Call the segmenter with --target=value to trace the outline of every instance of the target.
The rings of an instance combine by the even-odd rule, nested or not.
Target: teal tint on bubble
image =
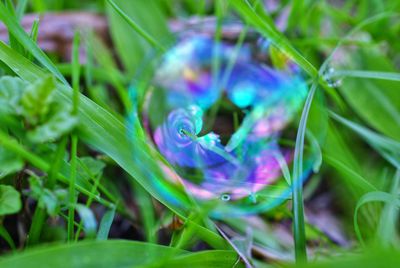
[[[291,192],[291,187],[287,180],[283,179],[282,170],[287,170],[292,158],[292,148],[281,146],[280,139],[292,120],[300,111],[308,92],[307,85],[297,67],[282,54],[279,58],[283,61],[274,66],[268,52],[269,42],[255,42],[250,39],[245,41],[239,49],[232,40],[223,40],[216,44],[214,38],[206,35],[181,35],[175,45],[170,48],[156,66],[149,91],[146,96],[141,117],[149,138],[153,141],[155,147],[170,165],[162,165],[166,173],[175,174],[175,180],[183,184],[187,191],[200,202],[216,201],[216,206],[213,215],[241,215],[269,209],[287,200]],[[305,179],[309,173],[306,167]]]
[[[245,81],[242,83],[240,83],[236,85],[232,89],[230,93],[227,94],[231,95],[229,97],[232,101],[234,103],[239,107],[242,108],[250,106],[255,101],[257,90],[257,86],[256,88],[254,84],[249,81]]]

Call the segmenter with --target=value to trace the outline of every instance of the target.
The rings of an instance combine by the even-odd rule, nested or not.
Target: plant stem
[[[76,199],[75,184],[76,178],[77,156],[77,151],[78,139],[77,135],[73,134],[71,138],[71,170],[70,174],[69,193],[69,199],[68,220],[68,241],[70,242],[74,240],[74,227],[75,207]]]

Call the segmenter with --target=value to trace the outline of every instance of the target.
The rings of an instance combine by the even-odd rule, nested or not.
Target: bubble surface
[[[290,186],[282,178],[282,163],[290,163],[292,156],[291,150],[280,145],[279,140],[282,132],[301,108],[307,94],[308,88],[297,67],[283,55],[279,55],[280,62],[272,63],[267,47],[271,45],[267,41],[254,44],[246,41],[239,49],[235,43],[224,41],[216,43],[213,38],[202,36],[192,36],[188,38],[182,38],[166,53],[156,69],[152,82],[152,88],[143,111],[144,125],[148,126],[147,130],[157,149],[179,176],[187,190],[199,200],[218,200],[240,207],[244,204],[250,206],[268,199],[269,187],[275,185],[281,180],[288,190]],[[258,56],[262,52],[264,61]],[[282,199],[286,198],[281,194]]]

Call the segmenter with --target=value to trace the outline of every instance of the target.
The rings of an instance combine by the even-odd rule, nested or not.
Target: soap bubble
[[[277,50],[271,50],[272,45],[267,41],[251,43],[246,41],[240,46],[225,40],[217,42],[213,38],[202,35],[182,36],[165,54],[156,67],[143,107],[142,119],[148,135],[157,149],[169,164],[165,169],[173,169],[189,193],[201,203],[219,199],[215,215],[251,213],[274,207],[289,197],[291,190],[290,182],[282,178],[283,171],[292,161],[292,150],[288,147],[282,146],[280,140],[281,134],[301,109],[308,92],[307,84],[303,79],[297,66]],[[270,51],[274,54],[274,60],[260,60],[257,55],[263,54],[263,58],[272,58]]]

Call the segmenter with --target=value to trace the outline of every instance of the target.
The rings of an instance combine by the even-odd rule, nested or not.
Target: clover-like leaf
[[[5,185],[0,185],[0,216],[17,213],[21,208],[22,204],[21,205],[20,193],[11,186]]]
[[[26,119],[30,124],[35,125],[41,121],[45,117],[49,110],[52,99],[52,93],[55,88],[55,80],[53,76],[46,76],[46,77],[28,86],[23,93],[20,101],[22,108],[22,113]]]
[[[78,122],[77,116],[72,115],[71,110],[67,107],[63,107],[57,104],[54,109],[52,109],[49,118],[40,125],[39,125],[28,133],[28,137],[32,142],[41,143],[57,140],[56,139],[69,132],[75,127]]]

